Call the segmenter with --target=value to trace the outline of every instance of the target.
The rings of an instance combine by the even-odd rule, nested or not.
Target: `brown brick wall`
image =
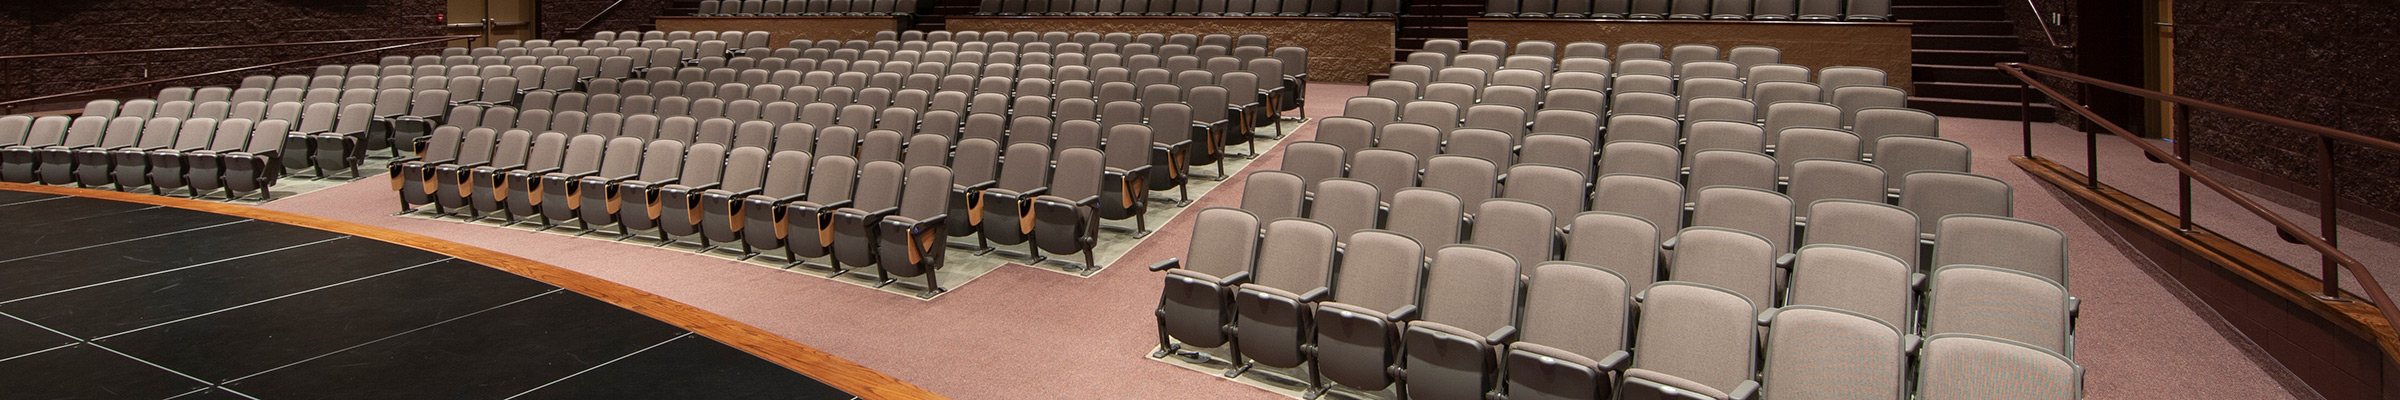
[[[63,1],[23,0],[0,2],[0,54],[26,54],[397,37],[441,35],[432,15],[443,11],[446,0],[71,0]],[[380,46],[372,44],[337,45],[54,58],[0,62],[0,99],[16,99],[315,56]],[[221,85],[239,83],[240,76],[265,72],[249,72],[221,78],[183,82],[176,85]],[[349,63],[374,61],[373,56],[347,60],[328,60]],[[274,74],[313,70],[313,66],[275,71]]]
[[[2177,2],[2176,86],[2180,95],[2389,140],[2400,140],[2400,88],[2400,35],[2400,3],[2380,0],[2337,0],[2306,2],[2239,0],[2186,0]],[[2317,181],[2314,136],[2199,112],[2191,118],[2194,149],[2280,179],[2312,184]],[[2400,211],[2400,166],[2400,155],[2351,147],[2337,147],[2337,177],[2343,180],[2343,195],[2384,212]]]

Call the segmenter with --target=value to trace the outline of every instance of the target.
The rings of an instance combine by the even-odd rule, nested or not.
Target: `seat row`
[[[1809,246],[1782,270],[1701,252],[1673,258],[1674,279],[1652,283],[1630,279],[1607,267],[1573,261],[1524,262],[1499,249],[1471,244],[1427,245],[1396,231],[1368,230],[1350,234],[1347,246],[1336,246],[1343,234],[1323,223],[1301,218],[1262,219],[1240,209],[1212,208],[1199,213],[1188,258],[1170,259],[1151,268],[1168,272],[1157,313],[1160,345],[1153,358],[1177,354],[1202,362],[1213,359],[1196,348],[1221,347],[1231,356],[1228,378],[1261,366],[1305,369],[1275,377],[1305,384],[1307,399],[1337,388],[1352,391],[1397,390],[1401,398],[1737,398],[1820,396],[1847,398],[1973,398],[2002,390],[2029,398],[2072,399],[2080,395],[2081,370],[2068,355],[2074,303],[2061,285],[2019,270],[1959,264],[1938,269],[1921,285],[1911,285],[1913,272],[1883,254],[1839,246]],[[1728,268],[1789,281],[1781,307],[1715,285],[1681,280]],[[1655,257],[1656,247],[1631,234],[1587,233],[1632,246],[1605,252],[1604,258]],[[1626,219],[1620,215],[1594,211],[1577,218],[1598,221]],[[1898,309],[1901,317],[1850,310],[1869,303],[1877,311]],[[1997,242],[1981,251],[2012,251]],[[1688,246],[1711,238],[1694,234]]]
[[[244,197],[241,192],[258,192],[262,199],[272,199],[268,189],[283,175],[281,148],[291,129],[288,121],[272,120],[122,116],[113,118],[97,115],[77,117],[47,116],[38,119],[14,115],[0,117],[0,181],[90,187],[113,186],[120,192],[149,185],[154,195],[189,187],[189,197],[199,198],[221,189],[228,200]]]
[[[1677,171],[1663,168],[1666,177],[1630,172],[1612,172],[1593,179],[1564,166],[1530,163],[1501,167],[1475,156],[1441,154],[1419,172],[1406,152],[1387,149],[1363,150],[1345,178],[1339,169],[1320,171],[1317,163],[1293,165],[1244,189],[1257,199],[1245,199],[1244,208],[1272,217],[1309,216],[1349,231],[1378,228],[1402,230],[1436,245],[1456,242],[1461,232],[1472,231],[1485,199],[1515,199],[1518,216],[1557,229],[1570,229],[1573,215],[1585,211],[1610,211],[1639,216],[1655,225],[1649,236],[1662,240],[1689,226],[1718,226],[1742,230],[1759,236],[1781,254],[1810,241],[1818,205],[1827,201],[1855,202],[1838,215],[1855,219],[1864,214],[1884,221],[1863,226],[1857,220],[1828,222],[1827,232],[1858,232],[1874,240],[1842,243],[1892,254],[1912,265],[1928,265],[1920,246],[1940,242],[1938,222],[1946,216],[1964,214],[2010,216],[2010,187],[1997,179],[1955,171],[1921,170],[1902,173],[1896,190],[1884,190],[1884,171],[1877,166],[1851,161],[1812,159],[1799,162],[1790,184],[1776,184],[1772,164],[1758,165],[1732,150],[1708,150],[1689,171],[1689,186],[1672,178]],[[1548,241],[1525,240],[1488,244],[1524,255],[1548,255],[1556,253]],[[1328,146],[1293,147],[1293,156],[1327,157]],[[1737,173],[1760,174],[1757,181],[1722,178]],[[1544,225],[1503,226],[1496,229],[1531,229]],[[1419,188],[1437,190],[1438,194],[1413,191]],[[2063,272],[2044,275],[2063,280]],[[1711,208],[1738,212],[1707,213]],[[1539,205],[1539,212],[1521,209]]]
[[[1429,39],[1420,48],[1410,53],[1427,53],[1443,57],[1434,61],[1453,60],[1462,55],[1482,55],[1502,59],[1514,56],[1542,56],[1556,60],[1573,59],[1611,59],[1610,48],[1606,43],[1594,41],[1577,41],[1561,46],[1554,42],[1539,40],[1526,40],[1513,43],[1501,40],[1485,39],[1462,41],[1455,39]],[[1756,45],[1741,45],[1729,50],[1722,50],[1715,45],[1694,43],[1680,44],[1671,47],[1649,42],[1627,42],[1618,45],[1614,59],[1618,61],[1641,59],[1660,59],[1667,60],[1678,66],[1688,62],[1720,60],[1733,62],[1745,68],[1751,65],[1780,62],[1780,50],[1770,46]]]
[[[700,2],[693,16],[730,16],[753,17],[776,16],[905,16],[917,14],[921,11],[916,0],[715,0],[705,0]]]
[[[1787,21],[1891,21],[1891,2],[1887,0],[1590,0],[1488,0],[1482,15],[1486,17],[1634,19],[1689,19]]]
[[[1027,255],[1083,253],[1084,262],[1069,269],[1091,266],[1101,220],[1135,219],[1141,232],[1152,149],[1149,128],[1131,124],[1112,127],[1106,141],[1091,147],[1051,147],[1041,143],[1013,142],[1003,154],[997,141],[967,137],[955,145],[940,135],[920,134],[906,140],[872,135],[861,143],[836,135],[813,135],[806,123],[787,124],[775,130],[771,141],[752,138],[766,123],[754,121],[728,143],[702,138],[692,144],[673,138],[610,137],[509,129],[441,127],[422,156],[397,160],[391,174],[405,212],[432,203],[438,216],[471,209],[471,220],[499,212],[511,221],[538,216],[546,229],[570,218],[588,232],[614,224],[622,241],[644,230],[657,230],[660,246],[697,235],[703,253],[725,243],[740,242],[744,259],[780,247],[793,265],[810,265],[808,259],[831,257],[823,266],[838,276],[857,268],[881,265],[883,273],[904,277],[927,275],[922,295],[928,297],[943,290],[929,272],[942,266],[943,236],[977,235],[979,243],[1027,244]]]
[[[1397,0],[1026,0],[982,0],[974,15],[1003,16],[1165,16],[1190,17],[1396,17],[1402,14],[1402,3]]]

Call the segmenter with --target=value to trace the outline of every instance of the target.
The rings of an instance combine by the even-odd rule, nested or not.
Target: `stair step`
[[[1987,6],[1994,5],[1998,2],[1994,0],[1898,0],[1893,3],[1894,6]]]
[[[1971,66],[1988,66],[1996,63],[2011,62],[2022,62],[2027,60],[2027,54],[2021,51],[1961,50],[1916,49],[1912,51],[1912,62],[1919,64]]]
[[[2012,35],[1939,35],[1916,34],[1911,35],[1913,48],[1922,49],[1963,50],[1985,50],[2004,51],[2019,50],[2019,38]]]
[[[1914,95],[1922,97],[1965,100],[1990,101],[2013,103],[2019,101],[2020,87],[2016,85],[2003,84],[1946,82],[1915,82]],[[2039,95],[2035,93],[2035,99],[2039,101]]]
[[[2006,21],[2007,17],[2003,8],[1995,5],[1985,6],[1892,6],[1892,13],[1894,17],[1903,20],[1980,20],[1984,21],[1999,20]]]
[[[1952,20],[1917,20],[1912,27],[1913,34],[1969,35],[2014,35],[2014,26],[2008,21]]]
[[[1999,102],[1921,97],[1908,97],[1907,107],[1929,111],[1941,116],[2007,120],[2016,120],[2027,115],[2017,102]],[[2035,102],[2028,118],[2036,122],[2050,122],[2055,120],[2056,111],[2049,103]]]
[[[1918,83],[1935,82],[1979,83],[2013,85],[2018,83],[2015,79],[2001,72],[1991,65],[1975,66],[1912,64],[1912,73],[1914,81]]]

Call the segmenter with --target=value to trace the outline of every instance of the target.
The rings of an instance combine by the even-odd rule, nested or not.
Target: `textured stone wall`
[[[672,5],[673,0],[623,0],[624,4],[617,9],[604,15],[584,32],[567,32],[571,29],[588,21],[617,0],[539,0],[538,32],[543,39],[574,38],[578,39],[589,38],[592,32],[633,30],[640,29],[641,25],[650,23],[653,17],[661,15],[662,10]]]
[[[18,0],[0,2],[0,54],[31,54],[113,50],[441,35],[433,20],[433,15],[443,11],[446,0],[74,0],[64,1]],[[376,47],[370,44],[334,45],[53,58],[0,62],[0,100],[59,93]],[[220,78],[183,82],[178,85],[222,85],[239,83],[239,75]],[[325,62],[373,62],[374,56]],[[272,73],[307,71],[314,67],[295,67]]]
[[[2400,3],[2384,0],[2335,0],[2304,2],[2244,0],[2182,0],[2174,4],[2178,33],[2176,50],[2177,88],[2180,95],[2389,140],[2400,140],[2400,88],[2400,28]],[[2313,136],[2206,113],[2195,113],[2190,121],[2195,150],[2242,167],[2263,172],[2271,183],[2277,179],[2312,184],[2318,180]],[[2400,165],[2400,155],[2351,147],[2337,147],[2338,177],[2343,180],[2344,196],[2384,212],[2400,211]]]

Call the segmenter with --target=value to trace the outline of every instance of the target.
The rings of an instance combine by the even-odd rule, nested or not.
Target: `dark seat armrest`
[[[1515,326],[1511,325],[1506,325],[1484,338],[1485,344],[1497,347],[1506,345],[1508,343],[1516,341],[1516,337],[1519,332]]]
[[[1310,303],[1322,301],[1324,297],[1329,296],[1331,292],[1329,287],[1318,287],[1302,294],[1298,300],[1299,302]]]
[[[915,221],[910,228],[913,233],[922,232],[931,227],[942,226],[946,226],[948,214],[940,214],[932,217]]]
[[[1171,269],[1180,268],[1181,264],[1180,260],[1177,258],[1168,258],[1152,265],[1153,266],[1148,267],[1150,271],[1157,272]]]
[[[1419,309],[1415,304],[1403,305],[1403,306],[1391,313],[1387,314],[1387,319],[1394,324],[1398,324],[1419,319],[1418,312]]]
[[[710,199],[722,200],[729,203],[741,198],[762,193],[764,189],[758,188],[754,188],[747,190],[739,191],[709,190],[705,190],[701,193],[703,198]]]
[[[961,188],[954,184],[954,192],[972,193],[979,192],[997,185],[997,180],[980,182],[970,185],[966,185],[962,188]]]
[[[1220,279],[1217,284],[1222,287],[1231,287],[1250,282],[1252,274],[1248,271],[1240,271]]]
[[[1750,400],[1756,398],[1759,387],[1759,383],[1755,380],[1743,380],[1734,390],[1729,393],[1729,400]]]
[[[1624,350],[1617,350],[1600,359],[1597,366],[1604,372],[1611,372],[1622,371],[1629,364],[1631,356],[1631,352]]]
[[[857,217],[864,219],[879,219],[885,216],[896,214],[898,210],[897,206],[882,209],[870,211],[857,208],[845,208],[837,210],[834,214],[845,216]]]
[[[555,167],[538,170],[532,170],[526,169],[522,166],[517,167],[508,169],[508,172],[515,174],[522,174],[529,177],[536,177],[560,171],[563,168]]]

